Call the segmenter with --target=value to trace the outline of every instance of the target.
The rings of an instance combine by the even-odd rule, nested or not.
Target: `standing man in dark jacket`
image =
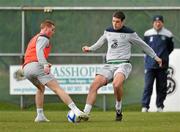
[[[159,15],[157,15],[153,17],[153,28],[150,29],[145,32],[144,37],[145,42],[151,47],[160,58],[162,58],[163,66],[161,67],[159,67],[158,63],[151,58],[150,56],[146,55],[145,58],[145,83],[143,95],[142,100],[142,112],[148,112],[150,101],[152,93],[154,80],[156,79],[156,90],[157,96],[156,100],[157,112],[162,112],[164,107],[164,105],[163,103],[166,97],[167,85],[167,71],[169,64],[169,56],[171,52],[172,52],[174,48],[174,44],[172,40],[173,38],[173,36],[171,32],[164,27],[164,23],[163,16]]]

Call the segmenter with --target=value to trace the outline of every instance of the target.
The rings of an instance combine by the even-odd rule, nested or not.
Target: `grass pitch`
[[[176,112],[152,113],[130,112],[124,112],[123,115],[123,120],[122,122],[118,122],[114,121],[115,115],[115,113],[111,111],[105,112],[93,112],[92,111],[90,120],[87,122],[81,122],[76,124],[70,123],[68,122],[66,117],[67,113],[67,111],[60,111],[62,112],[54,111],[45,111],[46,116],[47,116],[50,121],[51,122],[45,123],[35,123],[34,121],[35,115],[35,111],[0,111],[0,132],[179,132],[180,130],[180,113]]]

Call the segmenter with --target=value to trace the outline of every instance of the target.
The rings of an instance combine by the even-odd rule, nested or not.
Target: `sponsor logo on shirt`
[[[113,48],[117,48],[118,44],[118,41],[115,39],[111,41],[113,41],[113,45],[112,43],[111,48],[115,49]]]

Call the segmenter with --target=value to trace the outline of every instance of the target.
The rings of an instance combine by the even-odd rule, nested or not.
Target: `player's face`
[[[153,26],[155,30],[159,31],[163,26],[164,25],[162,21],[158,20],[157,20],[153,22]]]
[[[124,24],[122,20],[121,22],[121,19],[114,17],[112,19],[112,23],[114,30],[118,30],[122,28],[123,24]]]
[[[54,35],[55,30],[55,26],[52,25],[51,27],[46,27],[46,34],[50,37],[52,37],[53,33]]]

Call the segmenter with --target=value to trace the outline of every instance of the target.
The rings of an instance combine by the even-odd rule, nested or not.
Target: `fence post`
[[[22,111],[24,108],[24,96],[22,94],[20,97],[20,107]]]
[[[104,94],[103,97],[103,110],[105,113],[106,109],[106,94]]]

